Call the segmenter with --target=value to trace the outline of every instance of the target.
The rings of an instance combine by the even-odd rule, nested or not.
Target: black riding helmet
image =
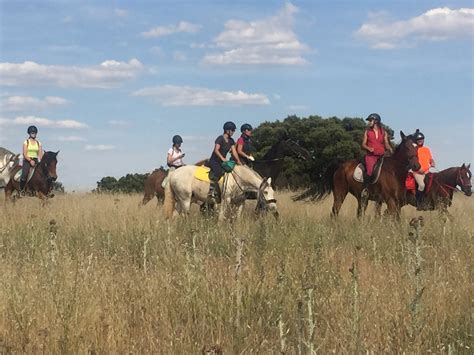
[[[366,121],[370,121],[374,120],[376,124],[381,122],[381,118],[379,114],[375,113],[373,113],[369,115],[366,119]]]
[[[234,131],[236,130],[236,126],[234,122],[229,121],[225,123],[223,127],[223,130],[226,131],[231,130],[229,131]]]
[[[33,126],[29,126],[27,130],[27,133],[30,134],[37,134],[38,130],[36,126],[32,125]]]
[[[247,130],[251,130],[250,131],[253,129],[251,125],[247,123],[243,124],[241,127],[241,131],[242,133]]]
[[[416,129],[416,131],[413,136],[414,136],[415,141],[421,140],[423,139],[424,141],[425,137],[424,134],[418,129]]]
[[[183,143],[183,139],[182,138],[180,135],[176,135],[174,136],[173,136],[172,140],[173,144],[181,144]]]

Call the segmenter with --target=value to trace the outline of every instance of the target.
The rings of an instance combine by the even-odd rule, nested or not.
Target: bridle
[[[272,203],[277,203],[277,200],[273,198],[274,199],[266,199],[266,198],[262,192],[265,189],[261,186],[266,183],[266,179],[261,179],[263,180],[261,185],[260,186],[257,191],[257,209],[262,209],[266,211],[269,209],[268,205]],[[232,170],[231,174],[233,175],[235,183],[242,192],[244,194],[248,191],[241,186],[236,178],[237,176],[240,180],[244,180],[240,177],[241,176],[234,171],[236,170]]]
[[[455,182],[455,185],[453,186],[444,183],[442,184],[436,181],[436,182],[443,191],[448,197],[449,193],[447,189],[448,189],[455,192],[459,191],[456,186],[460,186],[464,193],[464,190],[468,191],[472,189],[472,185],[469,183],[464,181],[464,179],[461,172],[461,167],[458,171]]]

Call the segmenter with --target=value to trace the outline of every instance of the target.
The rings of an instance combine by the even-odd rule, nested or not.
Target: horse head
[[[258,190],[257,199],[257,204],[256,209],[257,213],[271,212],[277,219],[279,215],[277,207],[277,202],[274,196],[274,191],[271,184],[271,177],[269,178],[263,178],[262,182]]]
[[[470,164],[466,165],[467,164],[463,164],[459,169],[458,171],[456,183],[459,185],[466,196],[471,196],[472,194],[472,183],[471,185],[472,174],[470,170]]]
[[[411,135],[406,135],[400,130],[400,135],[402,139],[401,143],[398,146],[396,150],[394,155],[403,155],[408,161],[408,165],[407,170],[411,170],[416,171],[420,169],[420,164],[418,158],[417,150],[417,146],[413,136]]]
[[[285,155],[294,157],[301,160],[305,161],[313,159],[311,154],[308,150],[304,148],[297,142],[289,138],[285,140],[281,141],[282,147],[284,151]]]
[[[49,151],[44,154],[40,164],[42,165],[44,174],[47,176],[48,180],[56,181],[57,179],[56,167],[57,163],[57,156],[59,152],[53,152]]]

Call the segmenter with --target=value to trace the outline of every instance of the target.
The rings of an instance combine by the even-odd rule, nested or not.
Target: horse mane
[[[262,160],[265,160],[272,159],[276,158],[276,152],[278,148],[282,143],[286,141],[287,140],[281,140],[271,146],[269,150],[266,152],[262,158]]]

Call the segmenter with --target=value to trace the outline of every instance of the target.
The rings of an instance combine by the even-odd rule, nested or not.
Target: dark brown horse
[[[472,196],[472,186],[471,182],[472,174],[470,170],[470,164],[468,165],[463,164],[461,167],[452,167],[441,171],[437,173],[428,174],[425,179],[426,184],[423,210],[437,210],[449,216],[448,207],[451,206],[454,192],[458,191],[456,186],[460,187],[462,192],[467,196]],[[414,194],[407,192],[406,203],[416,207],[416,202]]]
[[[162,186],[163,181],[166,177],[168,173],[164,168],[160,167],[159,169],[155,169],[147,178],[144,184],[144,196],[141,205],[145,205],[156,196],[158,203],[164,201],[164,190]]]
[[[419,166],[417,155],[417,150],[412,136],[407,136],[402,132],[400,132],[402,140],[392,156],[385,157],[378,181],[368,187],[369,195],[368,199],[379,203],[384,202],[387,204],[387,212],[399,219],[401,208],[405,203],[405,180],[409,169],[418,170]],[[361,193],[363,184],[354,180],[353,175],[355,169],[359,163],[356,159],[334,164],[328,168],[321,183],[300,195],[295,197],[295,200],[300,200],[310,196],[314,200],[321,200],[332,192],[334,199],[332,210],[332,215],[337,216],[344,201],[346,196],[349,192],[356,197],[358,203],[357,216],[360,217],[364,213],[367,206],[367,200],[364,202],[361,198]]]
[[[27,183],[25,187],[26,193],[33,196],[38,196],[41,200],[45,201],[52,190],[53,186],[53,182],[57,180],[56,165],[57,167],[57,156],[59,152],[51,152],[49,151],[44,153],[41,162],[37,165],[31,178]],[[12,172],[11,178],[5,187],[5,200],[14,202],[15,197],[12,193],[16,191],[19,192],[19,182],[15,181],[13,178],[18,171],[21,170],[21,166],[17,166]]]

